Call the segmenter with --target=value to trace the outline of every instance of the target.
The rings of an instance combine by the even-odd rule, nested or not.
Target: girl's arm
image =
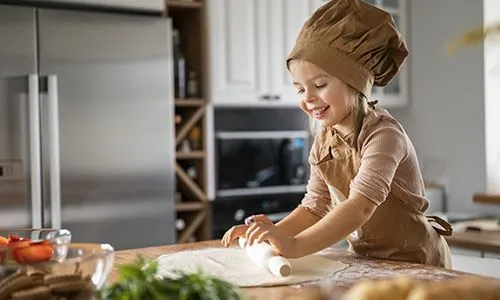
[[[276,224],[276,226],[286,234],[293,237],[316,223],[330,211],[333,207],[331,197],[325,182],[321,177],[316,167],[312,165],[310,167],[311,172],[307,187],[307,191],[300,206],[295,209],[291,214]]]
[[[311,213],[304,208],[299,206],[295,209],[285,218],[277,223],[276,226],[284,233],[288,235],[293,237],[300,233],[306,229],[317,223],[320,219],[319,217]]]
[[[315,167],[311,166],[311,174],[307,186],[307,192],[304,197],[300,206],[293,211],[292,213],[275,225],[273,223],[274,228],[279,228],[279,231],[292,238],[317,222],[331,210],[333,205],[329,193],[328,188]],[[231,227],[224,235],[221,241],[228,248],[234,240],[240,237],[248,237],[250,226],[242,224]],[[254,217],[257,223],[272,224],[272,222],[263,215],[259,215]]]
[[[286,235],[277,227],[272,224],[253,224],[245,233],[250,246],[254,241],[269,241],[281,255],[288,257],[299,257],[316,252],[336,243],[367,222],[373,214],[378,205],[385,201],[391,189],[390,186],[400,162],[408,156],[408,139],[405,133],[398,127],[387,121],[374,130],[368,133],[368,137],[364,140],[361,158],[361,165],[357,174],[350,184],[350,193],[348,199],[339,204],[323,218],[312,226],[295,236]]]
[[[349,199],[341,203],[324,218],[317,223],[294,238],[296,255],[303,256],[325,248],[345,237],[368,221],[379,204],[385,201],[391,189],[390,187],[399,165],[408,155],[408,139],[403,130],[389,121],[381,122],[378,127],[370,130],[363,142],[361,161],[361,165],[356,177],[351,181]]]
[[[368,221],[376,209],[376,204],[361,194],[356,193],[352,193],[352,197],[338,205],[323,218],[305,230],[294,237],[285,233],[282,229],[262,218],[256,218],[254,224],[250,226],[246,232],[246,238],[249,246],[256,242],[268,241],[275,247],[277,254],[290,258],[296,258],[311,254],[326,248],[338,242],[345,237]]]
[[[377,206],[371,201],[363,195],[355,193],[351,198],[338,205],[322,219],[315,224],[296,236],[293,241],[295,245],[290,249],[295,249],[295,253],[290,253],[291,257],[299,257],[311,254],[326,248],[340,241],[368,221],[374,212]]]

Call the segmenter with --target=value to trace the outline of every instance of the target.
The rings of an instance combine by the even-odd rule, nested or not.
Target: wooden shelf
[[[203,7],[203,3],[196,1],[176,0],[166,0],[165,3],[167,7],[172,7],[191,8],[201,8]]]
[[[191,237],[199,227],[200,227],[207,216],[207,211],[203,210],[199,212],[198,212],[196,216],[188,225],[183,231],[180,235],[178,239],[178,243],[184,243],[188,241],[189,237]]]
[[[189,176],[179,164],[176,164],[175,170],[177,175],[180,180],[199,201],[204,202],[208,202],[208,198],[204,192]]]
[[[205,101],[202,99],[175,99],[175,105],[178,107],[196,107],[201,106],[205,104]]]
[[[204,203],[196,201],[191,201],[189,202],[183,202],[177,203],[175,204],[176,210],[180,212],[195,211],[203,210],[206,206]]]
[[[202,119],[205,113],[205,107],[201,106],[190,116],[184,124],[179,130],[177,134],[175,143],[177,147],[188,134],[191,129]]]
[[[176,158],[180,160],[195,159],[201,159],[205,158],[205,152],[203,151],[194,151],[186,152],[178,151],[176,154]]]
[[[212,239],[212,217],[211,213],[212,207],[207,194],[206,145],[206,121],[207,89],[208,59],[206,43],[207,27],[205,0],[164,0],[165,8],[164,15],[172,19],[172,27],[179,31],[180,43],[180,49],[185,57],[186,74],[194,70],[198,83],[198,98],[178,98],[174,100],[173,109],[183,120],[180,124],[176,124],[175,148],[178,148],[189,135],[193,128],[198,127],[201,133],[200,147],[187,152],[182,151],[181,146],[176,155],[175,174],[177,178],[177,190],[181,195],[182,201],[175,204],[177,218],[184,220],[186,225],[182,231],[178,233],[178,243],[194,240],[200,241]],[[188,168],[196,168],[196,179],[192,179],[187,172]]]
[[[500,194],[475,194],[473,198],[473,202],[476,203],[487,204],[491,204],[500,205]]]

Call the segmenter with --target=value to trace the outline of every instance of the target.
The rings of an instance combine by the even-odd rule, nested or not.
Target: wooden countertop
[[[485,252],[500,253],[500,231],[466,231],[454,232],[451,236],[445,237],[451,247],[456,247]]]
[[[432,280],[440,280],[471,274],[430,266],[410,263],[385,260],[367,259],[341,249],[336,248],[332,248],[325,251],[326,254],[333,259],[341,261],[349,265],[349,267],[329,278],[327,282],[321,286],[315,285],[314,283],[304,284],[300,286],[294,286],[258,288],[253,288],[243,289],[249,299],[286,299],[292,292],[296,294],[297,288],[319,290],[320,288],[327,289],[329,294],[340,295],[352,285],[361,279],[380,279],[387,278],[399,275],[406,275],[417,279]],[[115,255],[115,264],[109,278],[109,282],[113,282],[117,277],[117,271],[118,265],[134,261],[137,255],[141,255],[148,259],[153,259],[163,254],[187,250],[191,250],[212,247],[222,247],[219,241],[208,241],[196,243],[172,245],[129,250],[117,251]]]
[[[473,202],[476,203],[483,204],[500,205],[500,194],[475,194],[473,198]]]

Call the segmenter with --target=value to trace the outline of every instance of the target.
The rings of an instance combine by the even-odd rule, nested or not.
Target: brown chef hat
[[[318,9],[304,24],[297,38],[296,43],[287,59],[287,67],[289,67],[289,62],[294,59],[300,59],[308,61],[320,67],[330,74],[369,97],[373,85],[386,86],[398,72],[408,54],[408,50],[404,41],[397,29],[390,14],[383,10],[360,0],[331,0]]]

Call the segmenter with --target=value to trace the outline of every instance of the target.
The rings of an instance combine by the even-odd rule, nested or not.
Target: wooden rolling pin
[[[270,245],[264,242],[262,243],[255,243],[250,246],[245,246],[245,238],[239,238],[239,245],[250,258],[258,265],[276,276],[285,277],[291,275],[292,268],[290,263],[286,258],[274,254]]]

